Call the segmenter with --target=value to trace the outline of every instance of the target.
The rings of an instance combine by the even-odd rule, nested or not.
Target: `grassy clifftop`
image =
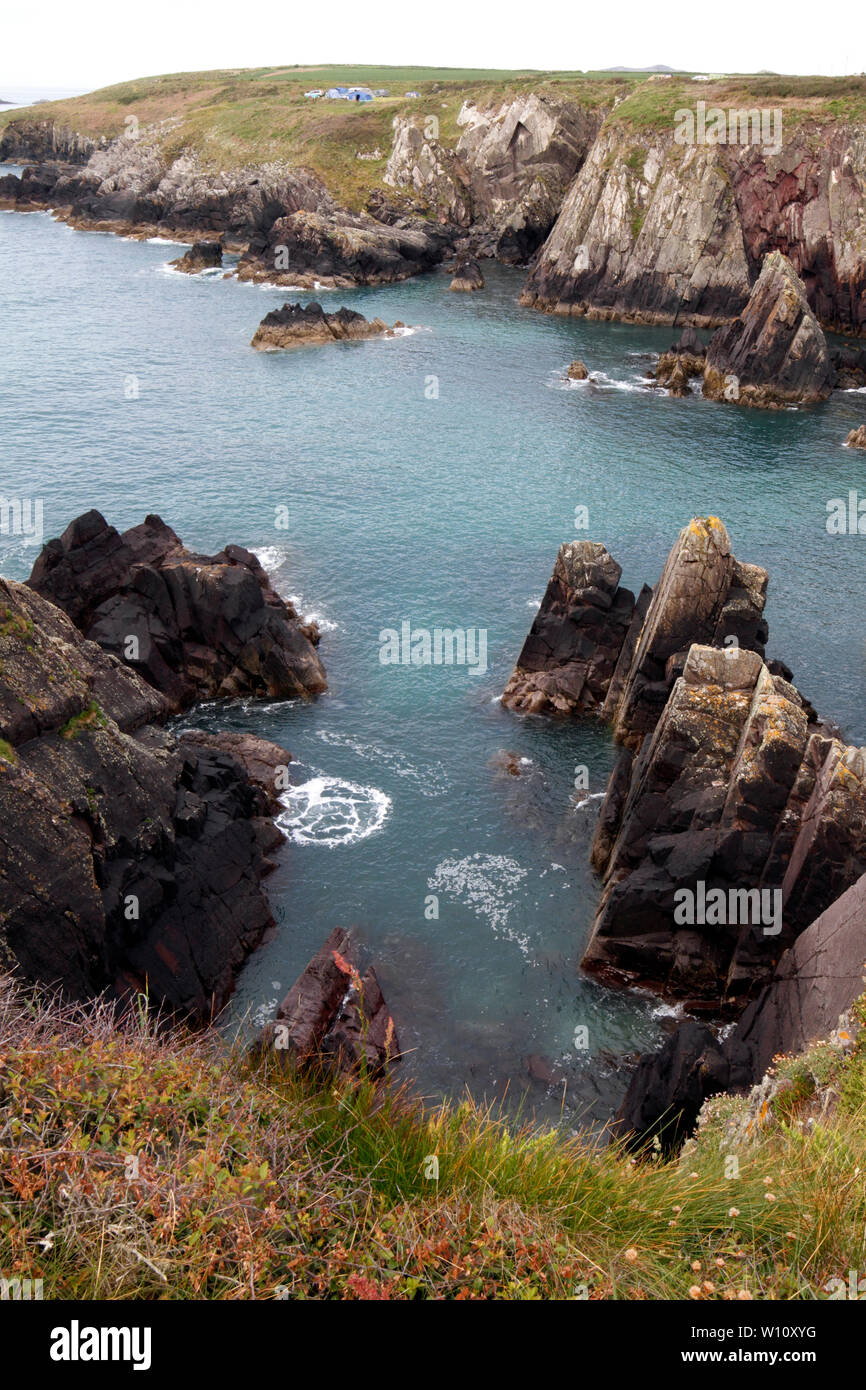
[[[43,1279],[45,1298],[209,1298],[708,1299],[825,1298],[829,1282],[865,1268],[866,1187],[857,1175],[866,1170],[866,1046],[838,1040],[781,1066],[764,1098],[712,1101],[707,1124],[676,1162],[635,1158],[551,1133],[515,1133],[469,1105],[423,1115],[399,1095],[376,1096],[367,1086],[318,1087],[282,1073],[254,1068],[210,1037],[158,1037],[143,1015],[119,1029],[103,1007],[70,1011],[17,994],[6,986],[0,999],[0,1265],[6,1277]]]
[[[129,130],[128,117],[135,117],[141,128],[162,124],[164,145],[169,155],[192,149],[208,168],[230,169],[273,160],[312,168],[335,194],[352,205],[378,181],[391,148],[393,117],[414,112],[438,118],[442,141],[454,144],[459,134],[456,119],[464,100],[494,101],[519,92],[544,91],[567,93],[593,106],[609,103],[632,88],[635,79],[630,76],[485,70],[373,67],[274,68],[175,74],[139,79],[79,97],[0,114],[0,134],[8,121],[31,118],[54,121],[93,138],[114,137]],[[336,85],[362,85],[387,89],[390,95],[365,104],[305,100],[304,91]],[[381,161],[357,160],[358,153],[369,154],[379,149]],[[407,98],[408,91],[419,92],[418,98]]]
[[[847,78],[752,76],[698,81],[686,74],[663,78],[636,73],[554,72],[380,67],[363,66],[285,67],[172,74],[139,79],[76,98],[0,113],[0,134],[9,121],[31,118],[52,120],[93,138],[114,137],[129,130],[132,116],[143,130],[157,126],[168,156],[192,150],[209,169],[232,169],[274,160],[316,171],[336,196],[351,206],[360,206],[372,187],[378,186],[391,146],[393,117],[415,113],[438,118],[441,142],[453,146],[460,134],[455,120],[465,99],[487,104],[530,92],[570,97],[592,108],[609,107],[614,121],[626,131],[673,127],[675,110],[703,101],[726,108],[781,107],[785,123],[866,119],[866,77]],[[386,88],[390,95],[365,104],[305,100],[305,90],[343,84]],[[379,150],[379,159],[357,159]]]

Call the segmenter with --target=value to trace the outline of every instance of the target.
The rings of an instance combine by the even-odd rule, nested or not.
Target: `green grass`
[[[381,178],[390,148],[395,115],[437,116],[442,142],[453,147],[460,134],[455,120],[465,99],[492,105],[529,91],[578,100],[590,109],[606,108],[617,128],[640,133],[673,129],[675,110],[694,107],[699,99],[726,109],[781,104],[784,122],[792,127],[809,121],[866,120],[866,78],[733,77],[710,83],[697,83],[680,73],[668,80],[648,80],[647,75],[586,72],[329,65],[317,67],[284,67],[168,74],[119,84],[76,98],[0,114],[0,133],[9,122],[30,118],[55,121],[94,138],[116,136],[129,129],[129,117],[135,117],[145,129],[163,124],[161,137],[170,156],[192,150],[209,169],[230,169],[272,161],[310,168],[323,179],[334,195],[351,207],[360,209]],[[390,96],[367,105],[304,100],[304,90],[355,83],[388,89]],[[357,154],[378,148],[384,153],[381,161],[357,160]],[[417,100],[405,97],[410,89],[420,92]]]
[[[108,721],[103,711],[95,700],[91,700],[85,708],[77,714],[71,717],[58,731],[60,737],[67,740],[75,739],[83,733],[106,727]]]
[[[7,989],[0,996],[0,1265],[6,1277],[43,1278],[46,1297],[123,1298],[560,1298],[791,1299],[824,1297],[827,1283],[865,1265],[866,1186],[856,1176],[866,1168],[863,1050],[832,1048],[827,1069],[778,1110],[775,1098],[749,1134],[748,1101],[725,1097],[711,1103],[705,1128],[677,1160],[641,1159],[552,1132],[510,1128],[493,1114],[468,1103],[424,1113],[397,1089],[380,1094],[367,1084],[323,1084],[249,1061],[211,1036],[162,1035],[141,1008],[120,1027],[104,1006],[66,1008]],[[732,1144],[740,1171],[729,1175]],[[792,1091],[780,1069],[780,1096]]]

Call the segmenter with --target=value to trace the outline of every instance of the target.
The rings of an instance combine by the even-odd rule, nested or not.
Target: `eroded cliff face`
[[[462,132],[453,150],[428,134],[424,118],[397,118],[394,145],[383,181],[413,195],[450,223],[471,230],[476,249],[510,263],[527,261],[547,235],[559,211],[565,192],[585,159],[605,114],[577,102],[529,94],[488,108],[466,101],[457,119]]]
[[[105,991],[116,998],[147,990],[152,1004],[203,1021],[226,1000],[235,973],[273,919],[260,880],[270,866],[267,855],[283,838],[270,819],[275,801],[246,771],[243,754],[219,747],[218,739],[184,741],[153,725],[169,712],[166,700],[126,665],[81,635],[68,617],[27,586],[0,579],[0,961],[29,978],[81,999]],[[260,760],[288,761],[287,753],[256,741]]]
[[[563,203],[562,210],[529,278],[522,302],[550,312],[653,322],[680,322],[708,326],[736,316],[743,308],[766,253],[781,249],[803,280],[812,309],[824,325],[844,332],[863,332],[866,325],[866,130],[859,126],[798,126],[777,152],[757,145],[676,144],[674,130],[627,131],[613,120],[604,127]]]

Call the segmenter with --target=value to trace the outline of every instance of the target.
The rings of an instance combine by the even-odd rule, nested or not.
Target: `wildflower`
[[[715,1266],[720,1268],[724,1267],[726,1262],[723,1257],[716,1257],[714,1261]]]
[[[732,1206],[729,1210],[728,1214],[729,1218],[734,1218],[739,1216],[741,1212],[737,1208]]]
[[[705,1291],[709,1294],[715,1293],[715,1284],[711,1281],[705,1280],[702,1286]]]
[[[702,1298],[702,1292],[700,1286],[696,1285],[692,1285],[689,1289],[689,1297],[695,1300]]]
[[[747,1289],[740,1289],[737,1294],[738,1301],[752,1301],[752,1295]]]
[[[673,1205],[671,1210],[678,1215],[682,1209],[680,1205]]]
[[[776,1199],[776,1195],[770,1192],[765,1192],[765,1199],[773,1203]]]
[[[691,1263],[691,1269],[695,1272],[700,1272],[702,1268],[701,1261],[696,1260]]]
[[[763,1178],[764,1185],[769,1186],[773,1184],[773,1178],[768,1175]]]
[[[692,1172],[688,1175],[690,1179],[697,1179],[700,1175],[696,1172]]]
[[[638,1251],[633,1247],[629,1247],[624,1253],[625,1259],[630,1263],[636,1262],[638,1258]]]

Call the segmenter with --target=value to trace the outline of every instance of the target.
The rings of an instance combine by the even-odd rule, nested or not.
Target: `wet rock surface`
[[[316,627],[304,624],[291,605],[276,595],[255,555],[233,544],[211,557],[188,552],[176,534],[156,515],[121,535],[94,510],[73,521],[60,538],[48,542],[38,557],[29,581],[31,588],[65,611],[85,636],[122,659],[165,696],[174,713],[200,700],[246,695],[277,697],[311,696],[326,689],[325,675],[314,646],[319,638]]]
[[[184,255],[172,261],[171,265],[184,273],[197,274],[206,269],[218,268],[222,266],[223,249],[222,242],[218,240],[196,241]]]
[[[288,303],[268,313],[260,323],[252,340],[251,346],[262,350],[284,349],[344,341],[353,341],[376,337],[393,336],[394,331],[378,318],[369,321],[360,313],[343,307],[333,312],[325,312],[319,303],[313,302],[306,305]]]
[[[350,932],[337,927],[309,963],[277,1009],[275,1021],[267,1025],[255,1047],[256,1053],[281,1063],[344,1076],[365,1075],[374,1079],[382,1078],[399,1057],[399,1046],[394,1023],[388,1010],[374,969],[370,966],[361,975],[356,964],[357,951]]]
[[[460,258],[456,264],[453,278],[449,287],[450,291],[468,293],[484,289],[484,278],[480,267],[476,261],[466,258]]]

